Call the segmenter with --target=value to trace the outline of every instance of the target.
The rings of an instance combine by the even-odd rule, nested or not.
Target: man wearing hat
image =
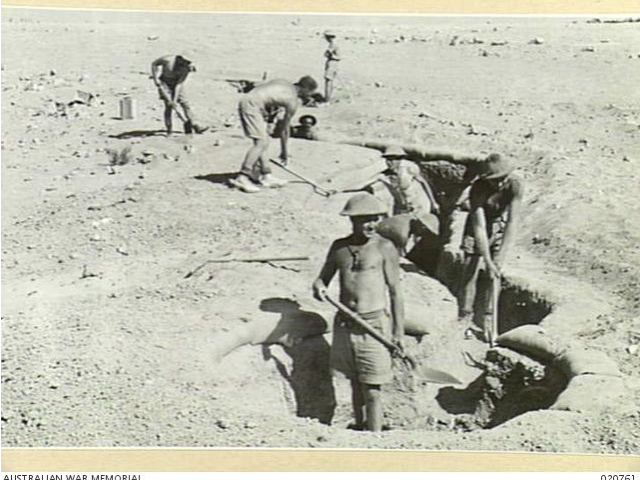
[[[318,88],[315,80],[308,76],[303,76],[297,83],[293,84],[286,80],[276,79],[260,84],[243,96],[239,103],[239,115],[245,135],[251,139],[253,144],[246,154],[238,176],[230,181],[231,185],[246,193],[254,193],[260,191],[260,187],[281,187],[285,182],[273,176],[266,153],[269,143],[269,132],[268,123],[275,120],[279,112],[283,112],[279,134],[281,142],[281,152],[279,157],[282,163],[286,164],[288,160],[288,142],[290,134],[290,122],[300,104],[300,99],[309,97]]]
[[[151,65],[151,73],[153,81],[159,92],[160,98],[164,103],[164,122],[168,136],[172,134],[172,115],[174,108],[178,113],[178,106],[182,107],[185,120],[184,125],[185,133],[204,133],[209,128],[200,126],[195,123],[191,109],[184,88],[184,84],[189,74],[196,71],[196,69],[192,62],[184,53],[180,55],[166,55],[155,60]]]
[[[508,252],[514,241],[520,218],[524,187],[522,179],[513,171],[514,167],[511,161],[499,154],[490,154],[479,167],[478,180],[472,185],[469,195],[470,211],[465,225],[461,248],[465,255],[465,259],[459,296],[460,320],[470,325],[467,336],[480,332],[473,326],[475,298],[480,268],[480,259],[484,260],[486,271],[493,281],[486,282],[490,285],[484,297],[482,316],[484,338],[488,341],[499,332],[489,332],[494,310],[493,300],[494,288],[499,288],[499,282],[495,281],[501,277],[501,269],[504,264]]]
[[[325,68],[324,72],[325,86],[325,102],[330,103],[333,92],[335,78],[337,77],[338,63],[341,59],[338,47],[335,41],[337,35],[331,30],[326,30],[324,33],[325,40],[329,43],[324,53],[325,59]]]
[[[398,146],[387,146],[382,155],[386,160],[388,168],[367,181],[359,187],[341,191],[345,193],[366,190],[382,198],[387,197],[390,204],[390,209],[393,216],[383,221],[380,227],[380,233],[394,242],[403,255],[408,249],[407,244],[410,238],[416,243],[426,234],[437,235],[439,224],[437,216],[433,213],[439,210],[430,186],[421,173],[420,168],[413,162],[406,159],[407,155],[403,148]]]
[[[317,137],[314,131],[314,128],[317,123],[317,119],[312,115],[305,114],[307,115],[302,115],[299,119],[299,125],[291,127],[291,136],[295,138],[299,138],[309,140],[315,140]]]
[[[319,300],[325,300],[328,286],[338,271],[341,303],[357,313],[374,328],[390,339],[400,343],[404,334],[404,309],[399,272],[399,256],[393,244],[376,233],[376,228],[387,208],[372,194],[361,193],[349,199],[341,213],[350,218],[352,225],[352,234],[333,242],[319,276],[313,284],[313,294]],[[340,312],[336,315],[331,352],[331,368],[346,375],[351,382],[355,423],[352,428],[381,431],[383,416],[381,397],[381,385],[392,382],[391,356],[387,348],[360,327],[350,321],[349,317]],[[387,298],[389,297],[391,316],[387,309]]]

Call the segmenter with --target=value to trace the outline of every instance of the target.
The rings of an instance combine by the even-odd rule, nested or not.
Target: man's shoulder
[[[350,235],[348,236],[339,238],[333,241],[332,246],[331,244],[331,249],[336,250],[340,249],[345,248],[349,245],[351,240],[351,236]]]

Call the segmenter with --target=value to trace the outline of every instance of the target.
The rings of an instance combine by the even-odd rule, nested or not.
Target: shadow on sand
[[[292,361],[290,371],[284,363],[272,354],[268,345],[263,345],[263,353],[265,360],[273,360],[279,372],[291,387],[294,393],[296,405],[296,415],[300,417],[316,419],[325,424],[330,424],[335,411],[336,401],[329,362],[330,346],[322,334],[326,329],[328,324],[322,316],[314,312],[301,310],[298,302],[285,298],[267,298],[262,301],[260,307],[262,311],[280,313],[281,317],[274,337],[286,338],[284,350]]]
[[[236,172],[227,172],[223,173],[213,173],[205,175],[200,175],[193,177],[197,180],[201,180],[210,182],[215,184],[228,185],[229,180],[234,178],[239,174]]]
[[[142,138],[158,136],[166,136],[166,130],[135,130],[133,131],[129,131],[123,132],[119,134],[109,135],[109,138],[120,139]]]

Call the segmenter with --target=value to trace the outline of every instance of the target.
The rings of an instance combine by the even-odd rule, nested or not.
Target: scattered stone
[[[214,142],[213,146],[218,147],[218,146],[222,146],[224,145],[224,141],[219,139],[218,139]]]
[[[579,143],[585,145],[583,146],[588,146],[588,142],[589,143],[587,139],[581,139],[577,142]]]
[[[591,46],[589,46],[581,49],[581,51],[588,52],[595,52],[595,48]]]
[[[96,97],[94,94],[85,91],[77,90],[74,99],[69,102],[68,105],[71,106],[78,104],[84,105],[91,106]]]
[[[455,46],[457,45],[459,36],[455,35],[457,36],[453,36],[449,43],[449,46]]]
[[[493,41],[489,44],[492,46],[504,46],[508,44],[508,41],[504,40],[500,41]]]
[[[125,165],[131,162],[132,158],[131,153],[132,146],[128,145],[119,151],[116,149],[105,149],[105,152],[110,156],[110,165]]]
[[[94,277],[98,277],[98,274],[89,271],[87,265],[84,265],[82,271],[80,279],[82,279]]]
[[[634,344],[627,347],[627,352],[632,355],[637,355],[640,348],[640,347],[638,344]]]
[[[377,81],[374,83],[375,87],[380,88],[384,85],[381,82]]]
[[[128,256],[129,254],[125,247],[117,247],[115,251],[125,256]]]
[[[544,43],[544,39],[539,37],[537,37],[529,41],[529,44],[540,45]]]

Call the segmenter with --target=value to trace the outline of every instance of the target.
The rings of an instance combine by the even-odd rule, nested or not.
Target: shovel
[[[427,382],[447,385],[454,384],[462,384],[462,382],[448,373],[422,365],[419,365],[416,359],[405,351],[401,346],[386,339],[382,334],[372,327],[356,313],[341,303],[328,296],[325,296],[328,302],[350,317],[354,322],[360,326],[374,338],[384,345],[389,350],[392,355],[401,359],[412,369],[418,378]]]
[[[321,195],[328,197],[331,195],[329,191],[325,189],[315,182],[297,173],[286,166],[280,162],[276,161],[277,160],[270,159],[271,162],[277,165],[281,168],[314,188],[314,190]]]
[[[501,287],[501,281],[499,276],[492,276],[492,313],[491,324],[488,329],[489,330],[485,329],[485,333],[486,339],[490,346],[495,347],[498,334],[498,310],[499,298]]]

